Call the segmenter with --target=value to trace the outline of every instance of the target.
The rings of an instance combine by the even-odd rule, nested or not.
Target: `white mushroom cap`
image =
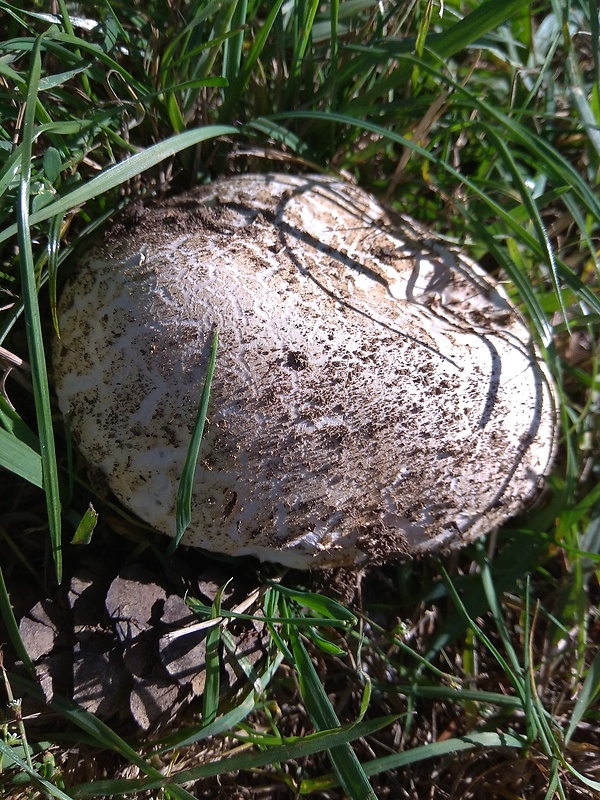
[[[56,342],[54,358],[58,401],[89,464],[103,472],[113,493],[143,520],[172,537],[175,533],[175,499],[206,372],[214,326],[219,330],[219,347],[206,428],[195,478],[192,519],[182,543],[229,555],[250,555],[300,568],[354,564],[471,541],[524,508],[537,494],[554,452],[556,417],[552,384],[524,323],[498,284],[471,262],[407,219],[396,219],[360,189],[329,177],[274,175],[244,175],[220,181],[149,210],[131,226],[118,226],[84,259],[62,297],[59,309],[61,339]]]

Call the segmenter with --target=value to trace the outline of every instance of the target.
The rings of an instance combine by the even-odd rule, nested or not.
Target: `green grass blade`
[[[497,152],[501,155],[511,173],[516,186],[520,193],[521,199],[528,213],[538,235],[538,239],[542,248],[546,263],[550,270],[552,280],[564,319],[568,319],[562,293],[559,287],[559,281],[556,262],[552,246],[542,219],[535,202],[515,161],[503,140],[491,127],[486,125],[486,134],[494,144]]]
[[[307,711],[317,731],[338,728],[341,724],[324,690],[323,685],[303,644],[296,630],[290,627],[289,633],[302,696]],[[328,752],[335,771],[345,792],[350,800],[374,800],[376,796],[355,753],[349,745],[329,748]]]
[[[345,746],[359,738],[371,735],[397,720],[397,715],[392,715],[365,722],[339,727],[334,730],[326,730],[300,738],[295,737],[282,745],[268,748],[263,751],[237,754],[181,771],[175,774],[157,779],[143,780],[129,780],[97,781],[72,787],[71,792],[74,798],[93,797],[109,795],[125,794],[164,787],[168,787],[169,792],[174,791],[177,784],[190,782],[209,777],[234,773],[238,771],[253,770],[275,763],[305,758],[313,754]]]
[[[256,709],[257,701],[257,691],[253,690],[243,697],[233,709],[223,714],[211,724],[198,727],[194,729],[184,729],[168,736],[161,740],[158,752],[164,752],[193,744],[217,736],[225,734],[237,725]],[[283,659],[282,653],[276,653],[260,675],[261,693],[262,696],[273,679]]]
[[[516,652],[512,645],[510,633],[507,629],[505,620],[501,610],[496,589],[494,583],[494,578],[490,566],[489,561],[479,550],[479,564],[481,571],[481,580],[489,608],[494,620],[497,629],[515,674],[519,674],[524,670],[520,663]]]
[[[38,211],[30,215],[29,224],[33,225],[46,220],[56,215],[65,213],[84,204],[88,201],[119,186],[185,149],[210,139],[239,133],[238,129],[231,126],[213,125],[188,131],[174,136],[133,155],[125,160],[106,169],[84,185],[57,199]],[[0,243],[17,234],[17,225],[13,225],[0,232]]]
[[[329,73],[328,77],[329,87],[329,99],[328,106],[329,110],[337,109],[337,97],[339,50],[339,14],[340,16],[339,0],[330,0],[330,46],[331,52]]]
[[[366,775],[370,777],[398,769],[433,758],[440,758],[446,756],[453,756],[460,757],[459,754],[479,748],[489,750],[493,748],[511,748],[522,749],[526,746],[526,742],[523,738],[514,735],[490,732],[483,732],[431,743],[424,746],[393,754],[367,762],[363,766]],[[326,776],[322,778],[304,782],[301,787],[301,795],[316,791],[325,791],[340,785],[334,776]]]
[[[216,361],[218,344],[218,331],[214,330],[210,355],[198,410],[191,437],[190,442],[178,488],[176,507],[176,535],[166,552],[171,553],[175,550],[191,521],[191,508],[194,478],[196,466],[202,440],[207,415],[211,384],[213,379]]]
[[[360,95],[359,102],[367,106],[380,102],[381,98],[388,92],[396,90],[403,91],[413,68],[421,69],[431,60],[443,63],[507,21],[520,10],[531,6],[532,0],[506,0],[502,2],[495,0],[485,0],[477,8],[444,31],[432,34],[427,38],[427,49],[421,62],[416,60],[411,64],[401,61],[392,72],[379,80],[375,84]],[[400,41],[384,42],[376,46],[351,45],[352,49],[363,54],[347,67],[340,79],[348,80],[348,74],[366,72],[376,58],[401,58],[415,51],[416,37],[403,37]]]
[[[342,623],[344,627],[357,624],[357,616],[336,600],[327,596],[305,591],[298,589],[291,589],[280,584],[271,583],[275,590],[282,595],[293,600],[319,614],[323,617],[323,622],[327,624],[328,619],[335,620]]]
[[[55,694],[50,704],[54,711],[88,734],[96,745],[103,749],[108,749],[120,754],[132,764],[139,768],[141,772],[156,780],[161,780],[163,776],[158,770],[148,763],[123,739],[108,726],[94,715],[86,711],[72,702]],[[10,673],[9,677],[12,686],[24,694],[28,694],[39,702],[45,702],[43,695],[37,684],[16,674]],[[177,800],[196,800],[191,794],[182,788],[173,786],[170,790]]]
[[[298,39],[295,43],[295,50],[294,63],[292,66],[292,75],[299,76],[301,72],[301,64],[305,57],[307,48],[309,43],[315,18],[320,4],[317,0],[313,0],[309,4],[308,8],[305,8],[305,19],[301,20],[301,26]]]
[[[6,629],[9,638],[19,658],[32,675],[35,675],[35,667],[23,643],[15,617],[2,570],[0,566],[0,613]]]
[[[262,52],[272,27],[284,1],[285,0],[276,0],[257,34],[256,38],[242,66],[237,75],[225,92],[225,99],[219,115],[219,121],[223,122],[232,119],[232,110],[245,91],[256,64]]]
[[[48,236],[48,276],[50,303],[52,320],[55,333],[59,334],[59,329],[57,311],[57,285],[58,263],[58,257],[63,219],[63,215],[58,215],[50,220],[50,228]]]
[[[583,717],[592,707],[600,695],[600,648],[596,653],[594,658],[590,666],[583,685],[579,693],[573,710],[568,728],[565,734],[565,742],[568,743],[571,739]]]
[[[209,725],[216,720],[219,705],[221,666],[220,652],[222,624],[217,624],[208,630],[206,638],[205,673],[206,677],[203,695],[202,716],[204,724]],[[228,584],[224,584],[217,592],[211,611],[211,618],[217,620],[221,614],[221,601],[223,592]],[[213,350],[216,355],[216,346],[213,342]]]
[[[43,488],[42,469],[42,460],[40,454],[33,449],[27,444],[0,427],[0,466],[18,475],[39,488]]]
[[[0,738],[0,752],[6,756],[8,762],[18,766],[22,773],[25,773],[30,776],[33,785],[42,790],[45,797],[52,797],[58,800],[72,800],[72,797],[64,792],[41,776],[34,768],[30,767],[28,763],[20,758],[16,753],[14,748],[6,744]]]
[[[4,396],[0,393],[0,426],[3,426],[5,430],[25,444],[39,455],[39,442],[38,438],[25,422],[21,418],[17,412],[10,405]]]
[[[203,721],[207,726],[214,722],[217,717],[220,693],[220,676],[221,666],[220,659],[221,629],[221,625],[217,625],[209,630],[206,639],[206,679],[203,694],[203,700],[202,715]]]
[[[440,565],[441,571],[450,595],[455,605],[463,617],[468,627],[472,630],[475,635],[486,647],[501,666],[516,693],[519,697],[522,705],[525,705],[525,693],[521,666],[517,664],[517,669],[513,670],[510,665],[480,626],[470,616],[451,579],[444,567]]]
[[[244,27],[246,23],[246,19],[248,4],[248,0],[237,0],[234,4],[233,13],[230,24],[232,28],[235,32],[233,36],[225,41],[223,49],[223,76],[229,84],[235,82],[239,73],[242,56],[244,41]]]
[[[45,357],[30,230],[29,200],[30,196],[31,162],[38,85],[41,73],[40,38],[32,51],[30,76],[23,127],[22,146],[21,177],[19,189],[17,230],[20,253],[20,269],[29,356],[40,445],[43,487],[45,491],[52,551],[55,565],[56,576],[59,584],[62,578],[61,521],[61,508],[47,369]]]
[[[496,0],[486,0],[447,30],[438,34],[431,35],[428,39],[428,45],[441,59],[445,60],[450,58],[474,43],[486,34],[496,29],[520,11],[532,5],[533,0],[504,0],[500,3]]]

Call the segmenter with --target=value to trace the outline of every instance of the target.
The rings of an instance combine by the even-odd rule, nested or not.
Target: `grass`
[[[598,335],[600,312],[598,281],[600,126],[600,68],[598,11],[593,0],[344,2],[221,0],[80,3],[77,7],[31,2],[24,9],[0,0],[4,33],[0,48],[0,351],[30,364],[15,368],[0,402],[0,466],[1,609],[6,633],[6,685],[17,699],[5,706],[0,785],[5,797],[278,797],[592,798],[600,790],[599,638],[600,518]],[[189,599],[207,630],[206,686],[199,708],[149,737],[112,727],[60,695],[44,699],[14,620],[25,584],[36,585],[42,597],[56,594],[56,581],[82,559],[141,561],[162,576],[165,544],[139,540],[141,528],[92,491],[52,405],[44,351],[55,324],[55,299],[70,256],[119,210],[140,198],[153,199],[229,172],[292,167],[350,175],[368,190],[458,243],[496,276],[524,311],[556,380],[562,427],[560,451],[543,503],[489,539],[443,561],[421,559],[358,575],[318,576],[256,568],[250,606],[230,609],[220,593],[211,606]],[[236,650],[239,634],[258,618],[265,627],[265,656],[257,665]],[[78,550],[67,545],[91,501],[101,510],[92,545]],[[235,693],[223,681],[223,663],[232,656],[243,681]],[[235,583],[252,568],[226,564]],[[116,529],[130,537],[115,544]],[[13,652],[26,666],[15,670]]]

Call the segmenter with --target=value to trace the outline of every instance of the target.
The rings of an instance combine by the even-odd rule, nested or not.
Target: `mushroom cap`
[[[175,536],[176,496],[206,373],[214,329],[219,330],[219,346],[205,431],[195,476],[191,522],[182,543],[233,556],[248,555],[301,568],[359,564],[466,543],[503,522],[533,501],[550,466],[555,446],[556,414],[552,383],[525,324],[501,287],[475,264],[406,217],[395,216],[353,185],[329,177],[270,174],[226,178],[146,210],[127,225],[118,225],[81,262],[58,304],[61,338],[54,343],[54,364],[58,402],[90,467],[102,470],[113,493],[131,510],[159,531]]]

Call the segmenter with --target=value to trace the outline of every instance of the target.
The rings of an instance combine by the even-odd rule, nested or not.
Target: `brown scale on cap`
[[[147,522],[172,537],[175,532],[175,497],[206,372],[213,331],[219,329],[219,346],[206,429],[196,474],[192,522],[182,542],[219,553],[254,556],[300,568],[359,564],[468,542],[514,515],[535,498],[555,452],[556,416],[551,382],[523,321],[497,283],[457,252],[449,250],[410,220],[392,216],[358,188],[325,176],[244,175],[219,181],[147,211],[135,226],[116,228],[83,260],[63,295],[59,309],[61,335],[54,352],[57,396],[89,464],[102,470],[115,496]]]

